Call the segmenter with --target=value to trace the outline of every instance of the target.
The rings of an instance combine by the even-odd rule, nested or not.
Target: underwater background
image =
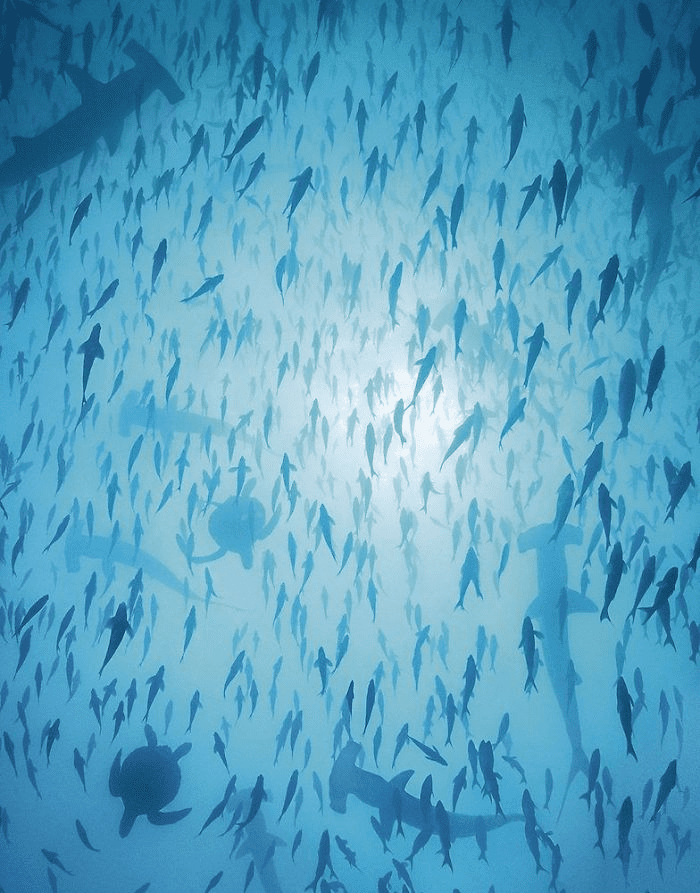
[[[1,298],[0,559],[0,885],[4,891],[336,890],[363,891],[688,891],[698,889],[700,743],[697,473],[700,423],[700,269],[697,246],[700,133],[700,12],[692,2],[387,3],[82,2],[60,5],[3,0],[0,57]]]

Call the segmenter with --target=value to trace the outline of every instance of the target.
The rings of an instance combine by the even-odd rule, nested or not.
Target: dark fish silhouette
[[[89,338],[79,346],[77,353],[83,353],[82,400],[82,404],[86,404],[86,389],[91,371],[96,358],[104,359],[104,351],[100,342],[101,325],[98,323],[94,326]]]
[[[134,67],[104,84],[95,80],[85,70],[71,64],[65,65],[65,70],[81,94],[81,105],[49,128],[34,137],[14,137],[15,154],[0,165],[0,189],[34,178],[82,153],[89,152],[100,137],[104,139],[112,156],[119,146],[124,120],[158,88],[173,105],[183,99],[184,95],[171,76],[143,46],[131,39],[124,48],[124,52],[135,62]]]

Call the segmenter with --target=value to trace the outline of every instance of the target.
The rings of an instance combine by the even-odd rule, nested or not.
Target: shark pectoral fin
[[[102,134],[107,145],[110,156],[113,156],[119,147],[123,129],[123,119],[119,119],[111,122],[104,130]]]
[[[567,597],[568,613],[595,613],[599,610],[594,603],[587,597],[578,592],[567,589]]]
[[[547,601],[539,594],[528,607],[526,614],[532,618],[536,618],[544,614],[547,607]]]
[[[186,817],[191,812],[191,808],[187,808],[179,811],[163,812],[157,812],[149,813],[147,817],[150,822],[155,825],[167,825],[175,823]]]

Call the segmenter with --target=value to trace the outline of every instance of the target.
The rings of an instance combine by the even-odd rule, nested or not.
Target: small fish
[[[164,237],[160,242],[154,254],[153,258],[151,280],[151,292],[155,291],[155,283],[167,257],[167,241]]]
[[[76,819],[75,824],[78,835],[81,841],[86,848],[94,852],[100,852],[100,850],[94,847],[90,842],[85,829],[79,819]]]
[[[104,290],[100,298],[94,308],[88,312],[88,317],[92,317],[95,313],[107,304],[114,296],[119,285],[119,279],[115,278]]]
[[[72,243],[72,238],[79,225],[86,217],[88,213],[92,199],[92,193],[90,192],[79,204],[75,212],[70,226],[69,245]]]

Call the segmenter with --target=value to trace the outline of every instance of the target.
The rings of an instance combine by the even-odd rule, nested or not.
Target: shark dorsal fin
[[[413,770],[406,770],[394,776],[391,780],[389,784],[393,787],[397,787],[403,790],[414,773]]]

